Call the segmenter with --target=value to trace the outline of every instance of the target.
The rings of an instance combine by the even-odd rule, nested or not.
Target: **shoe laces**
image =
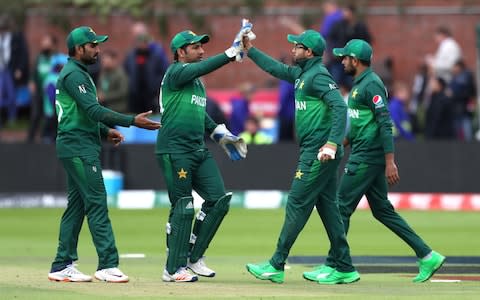
[[[205,268],[206,266],[206,265],[204,261],[204,257],[201,258],[194,264],[198,264],[200,267]]]
[[[125,275],[121,272],[118,268],[114,267],[113,268],[109,268],[102,270],[106,273],[110,275],[121,276]]]
[[[82,271],[81,273],[77,268],[76,270],[76,265],[74,264],[70,264],[72,265],[68,265],[64,270],[64,273],[74,275],[83,275]]]

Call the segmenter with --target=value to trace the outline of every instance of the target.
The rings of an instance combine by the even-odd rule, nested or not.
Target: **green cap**
[[[333,48],[333,54],[340,57],[347,56],[355,57],[360,60],[366,61],[370,61],[372,57],[373,52],[372,48],[369,43],[363,40],[359,39],[353,39],[346,43],[344,48]]]
[[[200,42],[204,44],[208,42],[210,38],[209,36],[205,34],[201,35],[197,35],[197,34],[190,30],[186,30],[176,34],[172,40],[170,46],[173,53],[175,53],[177,49],[181,48],[186,45],[190,44],[194,44]]]
[[[301,44],[312,50],[317,56],[322,56],[326,45],[324,38],[322,37],[320,33],[314,30],[307,30],[299,35],[295,35],[289,34],[287,38],[289,42],[297,44]]]
[[[74,48],[76,46],[83,45],[87,43],[103,43],[108,39],[108,35],[98,35],[94,32],[92,28],[87,26],[83,26],[75,28],[71,31],[67,37],[67,45],[68,49]]]

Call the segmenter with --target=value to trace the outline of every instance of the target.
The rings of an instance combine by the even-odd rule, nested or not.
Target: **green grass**
[[[200,299],[289,299],[293,298],[360,299],[476,299],[480,293],[480,286],[478,282],[412,284],[410,280],[413,274],[362,274],[361,282],[340,286],[323,286],[301,279],[301,273],[308,267],[294,264],[286,272],[286,283],[278,284],[256,280],[245,271],[244,263],[265,261],[273,252],[283,219],[284,210],[256,210],[232,209],[207,253],[209,266],[217,270],[217,277],[210,279],[200,278],[199,282],[191,284],[168,284],[160,281],[165,259],[165,226],[168,209],[142,210],[120,210],[112,209],[110,213],[120,253],[146,253],[145,259],[121,259],[121,269],[132,278],[129,284],[107,284],[100,282],[78,284],[49,282],[46,277],[56,249],[59,221],[62,213],[61,209],[0,209],[0,299],[171,299],[175,298]],[[409,212],[401,211],[402,215],[432,248],[448,256],[479,255],[480,239],[476,238],[480,224],[478,213],[445,212]],[[349,240],[353,255],[413,255],[413,251],[376,220],[366,211],[358,211],[352,219]],[[291,251],[291,255],[326,255],[328,244],[323,227],[317,215],[313,215]],[[79,267],[83,272],[91,274],[95,271],[97,257],[85,222],[79,244]]]

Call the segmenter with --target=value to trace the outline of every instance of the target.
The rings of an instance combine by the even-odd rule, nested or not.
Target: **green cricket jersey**
[[[380,78],[369,68],[354,79],[354,85],[351,90],[348,101],[348,114],[350,122],[350,129],[347,135],[351,148],[350,161],[385,164],[385,154],[394,152],[394,148],[392,130],[392,124],[388,108],[386,88]]]
[[[199,77],[211,72],[230,62],[230,60],[226,55],[222,53],[199,62],[191,63],[176,62],[169,66],[162,81],[159,102],[160,100],[160,107],[162,128],[159,129],[156,146],[155,154],[176,153],[185,153],[194,151],[205,148],[204,138],[205,132],[211,133],[217,125],[206,112],[206,105],[207,101],[205,88]]]
[[[295,84],[295,125],[297,138],[301,148],[301,152],[318,153],[319,148],[323,146],[327,141],[337,144],[337,157],[343,156],[343,150],[342,143],[344,138],[347,112],[347,108],[335,82],[327,70],[322,63],[321,58],[316,56],[310,59],[306,59],[293,66],[287,65],[279,62],[256,48],[253,47],[248,50],[248,56],[261,68],[275,77],[288,81]]]
[[[57,156],[61,158],[96,155],[100,155],[101,144],[100,133],[105,136],[108,132],[108,126],[112,127],[117,125],[127,127],[134,123],[134,116],[129,116],[115,112],[100,105],[98,101],[95,84],[88,73],[86,65],[73,58],[69,58],[67,63],[60,72],[56,87],[56,110],[58,122],[58,127],[56,144]]]

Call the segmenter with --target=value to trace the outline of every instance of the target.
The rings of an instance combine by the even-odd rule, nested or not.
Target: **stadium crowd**
[[[396,80],[394,76],[395,61],[390,57],[374,63],[373,68],[380,76],[388,89],[390,111],[396,140],[443,139],[466,141],[476,140],[477,124],[474,120],[477,116],[475,75],[468,67],[462,53],[462,48],[452,35],[448,27],[440,26],[431,35],[431,42],[437,50],[426,56],[409,82]],[[30,61],[29,49],[24,33],[19,30],[11,16],[4,13],[0,15],[0,141],[5,141],[6,132],[12,128],[25,127],[22,140],[32,143],[52,143],[55,138],[55,107],[51,84],[59,70],[65,50],[58,47],[58,40],[64,38],[49,34],[42,38],[40,51],[34,55],[34,61]],[[122,57],[114,50],[103,51],[99,61],[89,69],[98,89],[98,97],[101,104],[120,112],[140,113],[151,109],[158,114],[158,95],[162,78],[171,61],[167,45],[162,45],[154,39],[146,23],[138,22],[130,29],[134,39],[130,50]],[[265,114],[260,110],[252,108],[257,90],[272,88],[271,84],[263,86],[246,82],[231,87],[232,92],[228,99],[228,108],[210,94],[207,109],[215,121],[228,124],[234,134],[250,135],[252,144],[260,140],[262,144],[293,140],[293,120],[294,114],[293,85],[280,80],[275,84],[276,92],[269,94],[276,99],[269,99],[276,105],[274,114]],[[359,38],[369,42],[375,42],[367,23],[363,21],[362,14],[354,5],[341,6],[334,0],[322,2],[323,17],[317,30],[323,35],[327,42],[324,62],[338,84],[346,100],[352,84],[352,79],[344,73],[341,61],[331,55],[331,49],[343,45],[352,38]],[[295,33],[301,33],[305,28],[288,18],[281,18],[280,23]],[[263,138],[254,138],[258,131]],[[287,61],[288,54],[282,60]]]

